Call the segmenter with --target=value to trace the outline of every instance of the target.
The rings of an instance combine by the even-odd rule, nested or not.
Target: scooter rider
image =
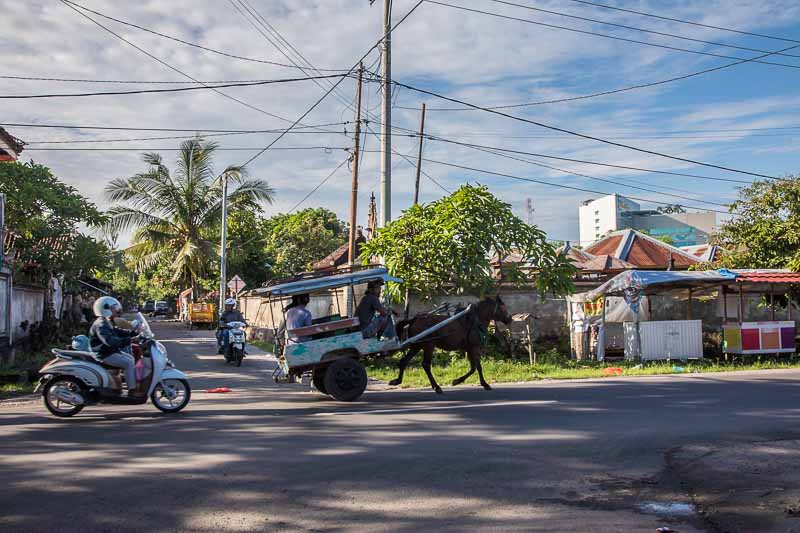
[[[227,298],[224,303],[225,308],[220,317],[220,326],[216,334],[218,345],[218,353],[221,354],[226,353],[229,340],[229,330],[225,326],[230,322],[245,322],[244,317],[240,311],[236,310],[236,300],[233,298]]]
[[[112,321],[112,317],[120,313],[122,308],[120,302],[113,297],[105,296],[95,300],[93,307],[94,313],[97,318],[90,328],[89,334],[91,349],[98,354],[98,358],[106,364],[122,369],[124,373],[129,396],[134,396],[136,387],[135,362],[134,358],[130,353],[125,353],[121,350],[130,346],[132,337],[136,336],[137,332],[122,329],[115,327]]]

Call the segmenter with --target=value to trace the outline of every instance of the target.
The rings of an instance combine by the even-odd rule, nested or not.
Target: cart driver
[[[381,290],[384,283],[381,279],[372,281],[367,284],[367,290],[356,309],[355,313],[359,320],[359,327],[364,338],[369,338],[381,336],[386,337],[394,337],[394,332],[393,323],[391,320],[391,309],[383,305],[380,299]]]
[[[220,319],[220,327],[217,329],[216,336],[218,344],[218,353],[221,354],[226,353],[228,345],[229,331],[225,326],[231,322],[245,322],[244,317],[240,311],[236,309],[236,300],[233,298],[227,298],[224,303],[224,310],[221,314]]]

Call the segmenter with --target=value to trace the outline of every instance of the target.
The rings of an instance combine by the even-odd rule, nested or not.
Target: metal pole
[[[744,301],[743,290],[743,286],[740,282],[739,287],[739,320],[740,326],[744,321]]]
[[[391,0],[384,0],[384,11],[383,15],[384,37],[382,51],[382,76],[383,80],[382,91],[381,155],[381,178],[380,182],[381,188],[380,211],[379,226],[384,227],[391,219],[391,93],[391,10]]]
[[[4,193],[0,193],[0,268],[2,268],[4,264],[4,243],[5,211],[5,205],[6,197]]]
[[[419,132],[418,160],[417,161],[415,185],[414,200],[414,205],[418,204],[420,181],[421,166],[424,137],[423,138],[424,130],[426,109],[426,105],[424,102],[422,105],[420,129]]]
[[[227,174],[222,174],[223,186],[222,209],[221,244],[220,282],[219,307],[219,312],[222,312],[226,295],[226,260],[227,252],[226,248],[227,226],[228,180]]]

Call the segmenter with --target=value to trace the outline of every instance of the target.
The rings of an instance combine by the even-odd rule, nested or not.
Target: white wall
[[[621,196],[614,194],[596,199],[579,208],[580,240],[580,245],[585,247],[600,239],[608,233],[621,228],[620,213],[627,211],[640,210],[639,204]]]
[[[40,322],[43,318],[45,298],[45,289],[36,289],[14,286],[12,290],[12,298],[11,309],[13,340],[23,338],[27,336],[31,326],[35,323]],[[27,329],[22,329],[19,325],[26,321],[28,322]]]

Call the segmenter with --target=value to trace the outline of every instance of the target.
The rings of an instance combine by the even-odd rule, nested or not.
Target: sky
[[[798,45],[795,49],[761,59],[781,65],[746,63],[677,81],[591,98],[497,110],[517,118],[476,110],[441,110],[464,107],[396,84],[393,93],[392,217],[412,204],[418,139],[402,129],[417,131],[422,101],[427,104],[426,133],[447,140],[550,156],[716,178],[712,180],[614,168],[508,152],[502,155],[438,140],[425,140],[420,202],[431,202],[466,183],[483,183],[527,220],[526,199],[532,199],[532,220],[555,240],[578,240],[578,208],[582,201],[614,192],[637,199],[643,208],[656,208],[660,202],[721,211],[754,176],[647,153],[643,150],[770,177],[799,172],[796,154],[800,132],[800,3],[795,1],[621,0],[596,3],[761,35],[748,35],[598,7],[574,0],[444,0],[422,3],[392,34],[392,78],[398,82],[487,108],[576,97],[679,77]],[[269,64],[299,62],[296,51],[318,69],[350,69],[381,37],[382,3],[363,0],[189,0],[121,2],[82,0],[79,4],[99,13],[212,49],[261,61],[240,60],[187,45],[83,11],[119,36],[114,36],[60,1],[0,1],[3,18],[1,95],[35,95],[184,87],[176,84],[119,84],[10,79],[20,77],[169,82],[204,81],[278,80],[332,74]],[[22,158],[43,164],[102,208],[109,207],[102,190],[110,180],[144,171],[141,153],[156,151],[171,165],[181,139],[118,140],[192,135],[209,130],[282,130],[303,115],[337,80],[322,79],[220,89],[228,97],[209,90],[131,95],[0,100],[0,125],[28,144]],[[274,204],[264,206],[267,215],[308,207],[325,206],[348,220],[351,177],[347,163],[319,186],[347,157],[353,142],[355,80],[347,78],[300,122],[307,126],[285,136],[248,165],[249,175],[267,180],[276,191]],[[364,84],[362,104],[369,128],[362,139],[358,224],[365,224],[370,193],[379,197],[379,171],[380,85],[372,80]],[[274,132],[207,137],[219,143],[216,168],[245,162],[277,138]],[[7,124],[27,124],[182,129],[186,132],[42,128]],[[418,0],[393,0],[393,21],[398,22]],[[526,120],[626,145],[622,147],[545,128]],[[371,71],[380,69],[375,49],[364,60]],[[617,37],[613,39],[567,30],[563,27]],[[281,34],[284,42],[266,31],[264,23]],[[620,39],[634,40],[673,48],[651,46]]]

